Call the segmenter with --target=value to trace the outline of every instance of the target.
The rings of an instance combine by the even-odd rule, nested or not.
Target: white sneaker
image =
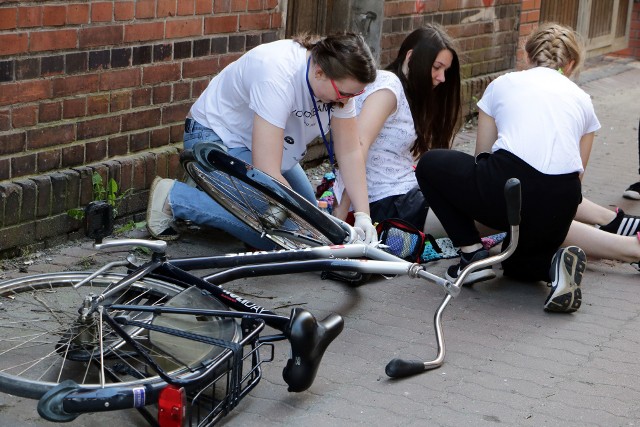
[[[565,248],[560,248],[553,257],[550,273],[551,281],[550,285],[552,289],[544,304],[545,311],[560,312],[570,313],[575,311],[581,306],[581,292],[580,285],[583,274],[586,268],[586,255],[581,248],[574,246],[570,246]]]
[[[172,215],[165,213],[163,209],[175,181],[171,179],[164,179],[156,177],[151,186],[147,210],[147,229],[152,236],[158,239],[167,241],[179,239],[179,232],[175,229],[173,224],[174,220]]]

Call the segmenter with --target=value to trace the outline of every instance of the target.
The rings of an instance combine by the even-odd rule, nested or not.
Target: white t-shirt
[[[281,40],[257,46],[223,69],[211,82],[192,107],[190,112],[193,119],[216,132],[226,146],[230,148],[245,146],[251,150],[254,113],[275,126],[284,129],[284,146],[281,170],[287,171],[297,164],[305,155],[307,146],[320,132],[306,80],[307,64],[307,49],[292,40]],[[330,113],[334,117],[347,118],[356,116],[354,101],[350,100],[341,108],[335,105]],[[328,113],[329,105],[316,100],[323,131],[328,132]]]
[[[502,149],[509,151],[542,173],[552,175],[584,171],[580,154],[580,140],[583,135],[596,131],[600,126],[589,95],[565,76],[554,70],[546,67],[537,67],[524,71],[507,73],[490,83],[478,104],[479,108],[495,120],[499,136],[492,147],[492,152]]]
[[[417,137],[409,105],[400,80],[394,73],[383,70],[377,70],[376,80],[367,86],[363,94],[355,98],[356,104],[356,109],[359,114],[367,97],[380,90],[387,89],[392,91],[396,99],[396,109],[386,120],[378,136],[369,148],[366,163],[366,173],[369,202],[374,202],[390,196],[405,194],[410,190],[418,185],[413,168],[414,160],[411,155],[410,151]],[[334,187],[334,193],[341,196],[344,186],[339,174]]]

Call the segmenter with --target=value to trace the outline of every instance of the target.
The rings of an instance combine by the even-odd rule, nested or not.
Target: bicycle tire
[[[184,169],[200,188],[237,218],[255,231],[262,234],[284,249],[297,249],[313,246],[320,246],[345,243],[348,233],[336,222],[299,194],[253,166],[229,155],[214,144],[206,143],[198,143],[190,150],[186,150],[181,153],[181,162]]]
[[[90,390],[103,387],[100,381],[100,353],[99,340],[91,334],[99,334],[99,316],[84,322],[78,320],[84,297],[90,293],[99,294],[126,275],[116,273],[105,274],[74,290],[73,285],[88,276],[91,272],[66,272],[42,274],[11,279],[0,283],[0,391],[27,398],[37,399],[60,383],[69,379],[75,381],[81,389]],[[141,386],[163,382],[155,372],[150,371],[143,360],[134,353],[120,337],[114,334],[102,319],[102,351],[106,373],[104,387]],[[169,305],[186,291],[183,285],[150,278],[143,278],[108,297],[104,304]],[[154,360],[169,367],[172,375],[189,376],[205,368],[205,362],[194,368],[181,364],[150,340],[150,334],[145,328],[128,326],[127,333],[148,349]],[[238,323],[232,319],[214,318],[215,322],[206,322],[217,338],[237,342],[240,335]],[[153,323],[156,317],[151,313],[121,312],[108,312],[112,316],[128,316],[140,321]],[[223,303],[207,294],[204,308],[227,309]],[[203,360],[210,362],[216,355],[208,354]]]

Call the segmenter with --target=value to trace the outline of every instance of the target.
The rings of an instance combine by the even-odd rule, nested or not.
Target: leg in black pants
[[[477,162],[473,156],[453,150],[432,150],[424,155],[419,161],[416,172],[419,185],[429,204],[442,223],[455,246],[466,246],[481,242],[474,220],[492,228],[505,231],[509,230],[504,197],[504,184],[510,178],[515,177],[521,181],[522,195],[522,207],[519,244],[517,250],[503,265],[505,274],[520,279],[549,281],[549,268],[554,254],[565,238],[581,198],[581,189],[578,173],[563,175],[544,175],[510,153],[501,150]]]

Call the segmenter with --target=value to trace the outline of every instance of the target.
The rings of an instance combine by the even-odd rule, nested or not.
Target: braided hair
[[[580,68],[584,60],[584,46],[580,37],[572,28],[555,23],[544,23],[526,40],[525,49],[530,62],[534,66],[540,66],[558,70],[562,70],[569,65],[570,61],[574,61],[572,72]]]

